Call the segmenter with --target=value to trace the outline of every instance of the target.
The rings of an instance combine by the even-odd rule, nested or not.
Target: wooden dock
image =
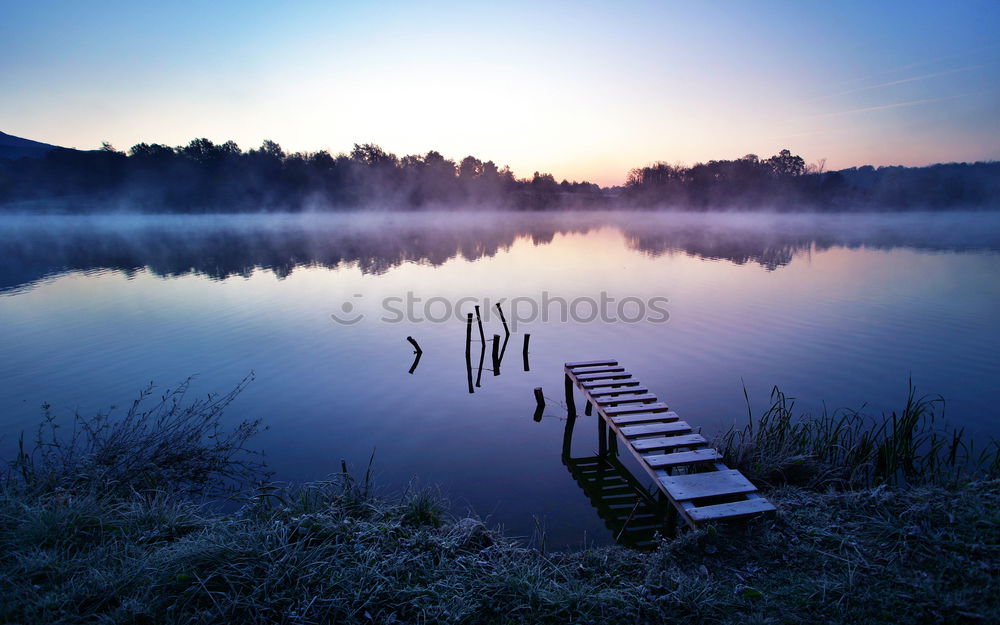
[[[685,523],[694,526],[702,522],[744,518],[773,512],[776,507],[757,493],[757,489],[741,473],[726,466],[717,450],[710,448],[706,439],[693,431],[690,426],[614,360],[565,363],[565,389],[570,413],[575,415],[574,386],[582,392],[587,403],[587,415],[594,409],[603,421],[599,429],[601,453],[607,453],[609,430],[612,437],[611,444],[615,446],[618,439],[638,461]]]

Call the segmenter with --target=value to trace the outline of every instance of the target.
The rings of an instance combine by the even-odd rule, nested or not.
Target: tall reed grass
[[[9,464],[2,478],[11,486],[42,491],[80,491],[97,485],[104,495],[161,490],[176,493],[214,495],[235,490],[264,476],[262,458],[247,448],[247,441],[261,430],[261,420],[243,420],[229,427],[222,417],[223,413],[253,379],[252,372],[227,393],[189,398],[191,378],[155,397],[153,384],[148,385],[121,415],[114,408],[94,415],[75,414],[70,420],[58,419],[47,405],[43,406],[43,418],[30,445],[21,434],[16,458]]]
[[[907,399],[901,411],[872,416],[858,410],[843,409],[814,416],[795,413],[795,401],[776,387],[772,389],[769,408],[755,419],[746,387],[743,392],[747,403],[748,421],[742,429],[732,429],[720,437],[717,443],[727,462],[743,471],[753,480],[772,485],[785,483],[813,487],[863,488],[879,485],[950,484],[960,480],[1000,476],[1000,444],[994,439],[979,449],[963,428],[951,428],[944,419],[944,399],[936,395],[918,395],[911,379],[908,385]]]

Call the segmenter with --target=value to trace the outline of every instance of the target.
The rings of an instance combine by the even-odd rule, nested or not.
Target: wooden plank
[[[658,403],[628,405],[624,405],[612,407],[601,408],[602,412],[609,416],[614,416],[626,414],[648,412],[666,412],[670,409],[667,404],[660,402]]]
[[[651,467],[658,468],[685,466],[705,462],[715,462],[721,460],[722,456],[714,449],[709,448],[707,449],[700,449],[684,452],[677,452],[666,454],[649,455],[644,457],[645,462]]]
[[[585,391],[591,389],[609,387],[631,387],[638,386],[642,383],[637,380],[623,379],[621,380],[602,380],[589,382],[587,381],[583,381],[579,384]]]
[[[669,412],[633,414],[622,416],[611,417],[612,423],[619,426],[652,422],[667,422],[678,421],[679,417],[676,413],[668,411]]]
[[[573,375],[577,377],[593,374],[608,373],[616,373],[625,371],[624,367],[616,366],[614,367],[598,367],[581,370],[574,370]]]
[[[776,507],[764,498],[756,498],[736,502],[697,507],[688,512],[694,521],[699,522],[735,519],[775,511]]]
[[[581,382],[586,382],[599,380],[622,379],[632,378],[633,375],[623,370],[619,372],[609,373],[585,374],[576,375],[577,380]]]
[[[664,450],[682,447],[696,447],[708,444],[706,439],[699,434],[690,434],[667,437],[661,437],[646,439],[638,439],[630,441],[633,448],[639,451]]]
[[[599,405],[610,405],[626,403],[652,403],[657,401],[657,397],[649,392],[645,394],[624,396],[614,396],[595,398],[596,403]]]
[[[669,496],[677,501],[688,501],[701,498],[725,495],[730,495],[753,492],[758,489],[737,470],[726,470],[665,477],[661,480]]]
[[[631,386],[633,387],[613,388],[598,390],[592,390],[584,391],[593,398],[608,396],[620,396],[632,394],[644,394],[649,392],[648,388],[641,386]]]
[[[564,363],[564,368],[571,369],[582,367],[595,366],[611,366],[618,365],[618,360],[595,360],[593,361],[570,362]]]
[[[662,434],[686,434],[692,431],[691,426],[685,422],[681,421],[676,422],[660,423],[654,423],[621,427],[619,430],[624,437],[629,438]]]

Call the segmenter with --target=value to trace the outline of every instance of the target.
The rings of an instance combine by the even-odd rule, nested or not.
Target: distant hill
[[[43,156],[54,149],[66,149],[61,147],[22,138],[0,132],[0,158],[13,159],[25,157],[34,158],[38,158]]]

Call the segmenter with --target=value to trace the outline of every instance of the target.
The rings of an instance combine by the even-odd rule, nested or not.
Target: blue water
[[[524,537],[544,526],[550,546],[609,541],[612,537],[560,459],[563,431],[562,362],[616,357],[687,421],[711,435],[745,420],[744,384],[756,408],[763,409],[774,384],[796,399],[803,410],[863,406],[872,413],[901,408],[910,376],[920,391],[943,395],[948,418],[982,442],[1000,434],[995,408],[1000,402],[1000,218],[994,214],[811,216],[807,215],[587,214],[379,214],[375,215],[15,217],[0,217],[0,446],[9,451],[18,432],[37,423],[43,402],[63,417],[127,404],[149,380],[168,388],[193,375],[195,392],[227,391],[253,370],[256,379],[228,410],[227,419],[262,418],[270,429],[253,441],[279,479],[310,480],[338,471],[341,459],[362,470],[374,450],[377,481],[388,491],[401,491],[413,478],[440,485],[461,513],[468,509]],[[498,375],[493,375],[489,344],[480,383],[470,395],[465,360],[465,316],[476,300],[488,311],[500,298],[513,330]],[[619,302],[626,317],[647,313],[643,321],[585,320],[602,292]],[[575,426],[573,454],[586,457],[596,451],[596,426],[585,416]],[[541,386],[549,400],[541,422],[535,422],[532,388]],[[548,319],[531,318],[531,303],[549,299]],[[395,320],[408,294],[416,299],[411,320]],[[413,352],[405,337],[415,337],[425,352],[412,375]],[[487,340],[505,331],[494,313],[486,321]],[[530,333],[530,371],[524,371],[521,350],[524,333]],[[560,298],[575,308],[575,319],[560,319]],[[479,342],[472,344],[473,378],[478,375]],[[658,298],[665,315],[650,312],[652,298]]]

